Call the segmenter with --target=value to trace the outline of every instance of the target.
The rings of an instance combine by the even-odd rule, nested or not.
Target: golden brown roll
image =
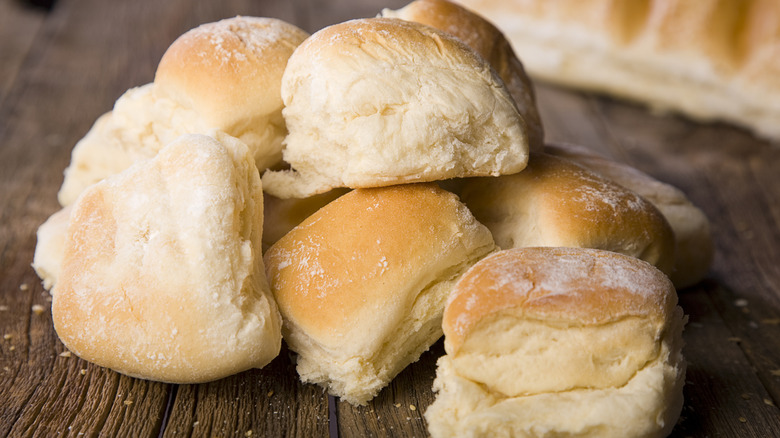
[[[673,231],[661,212],[649,202],[632,191],[610,181],[566,159],[543,153],[532,153],[527,168],[520,173],[493,178],[469,178],[461,181],[460,196],[478,220],[490,229],[498,246],[504,249],[533,246],[553,246],[594,248],[613,251],[640,258],[656,266],[667,274],[673,271],[675,260],[675,245]]]
[[[364,404],[378,393],[396,375],[441,337],[441,316],[453,284],[466,269],[495,248],[490,232],[476,220],[456,196],[431,184],[409,184],[382,188],[353,190],[323,207],[289,232],[266,252],[265,259],[269,281],[283,318],[283,336],[290,348],[297,353],[297,369],[302,381],[320,384],[330,392],[353,404]]]
[[[566,158],[614,182],[635,192],[656,206],[664,216],[674,232],[676,249],[674,268],[670,276],[676,288],[680,289],[695,284],[704,278],[708,272],[714,255],[714,245],[711,234],[709,221],[705,214],[688,199],[684,193],[672,185],[661,182],[628,165],[610,160],[584,147],[571,144],[548,144],[545,151],[553,155]]]
[[[592,249],[543,247],[539,248],[519,248],[496,252],[473,266],[457,283],[443,315],[446,355],[439,359],[434,387],[438,397],[424,414],[432,437],[471,437],[566,436],[597,437],[661,437],[669,435],[682,409],[685,363],[682,353],[682,331],[686,320],[669,278],[645,261],[612,252]]]

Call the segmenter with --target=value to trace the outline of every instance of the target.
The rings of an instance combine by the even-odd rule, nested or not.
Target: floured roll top
[[[496,252],[473,266],[455,286],[443,316],[446,355],[439,359],[434,387],[438,397],[425,413],[432,437],[470,436],[513,437],[527,436],[630,437],[666,437],[671,431],[682,409],[685,368],[682,335],[685,318],[670,280],[656,268],[638,259],[608,251],[580,248],[520,248]]]
[[[236,17],[197,27],[180,36],[168,49],[161,60],[153,83],[130,89],[117,99],[113,109],[99,118],[87,134],[76,145],[58,197],[62,205],[71,204],[86,187],[127,168],[137,161],[154,157],[163,147],[181,135],[190,133],[207,134],[217,130],[238,138],[248,146],[260,171],[281,161],[282,141],[287,132],[283,120],[280,84],[287,59],[308,34],[292,25],[276,19],[256,17]]]
[[[595,248],[618,252],[645,260],[668,274],[674,270],[675,244],[673,231],[661,212],[652,204],[637,194],[566,159],[543,153],[533,153],[526,169],[520,173],[493,178],[471,178],[463,180],[459,195],[478,220],[490,229],[498,246],[504,249],[534,246],[551,246]]]
[[[515,101],[528,129],[529,149],[537,151],[543,149],[543,128],[536,104],[532,83],[503,33],[483,17],[447,0],[417,0],[398,10],[386,9],[382,11],[382,17],[395,18],[417,22],[434,27],[458,38],[487,60],[503,80]]]
[[[282,198],[304,197],[338,187],[371,187],[421,181],[432,181],[461,176],[495,175],[519,172],[526,166],[528,147],[527,126],[502,81],[482,58],[460,41],[449,35],[428,26],[396,19],[376,18],[350,21],[325,28],[313,35],[298,48],[290,59],[282,81],[282,96],[286,106],[283,112],[289,132],[283,154],[293,171],[265,172],[263,185],[269,193]]]
[[[209,136],[186,135],[162,149],[154,159],[141,161],[126,170],[89,187],[71,208],[60,273],[54,286],[52,313],[55,330],[66,347],[83,359],[134,377],[177,383],[195,383],[213,380],[267,364],[281,351],[281,320],[266,281],[261,252],[261,238],[263,215],[260,175],[246,146],[232,137],[216,134],[220,142]]]

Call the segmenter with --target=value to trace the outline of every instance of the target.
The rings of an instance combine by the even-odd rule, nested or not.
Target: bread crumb
[[[416,406],[412,404],[409,407],[410,410],[414,411],[416,410]]]
[[[744,307],[748,305],[748,301],[745,299],[738,299],[734,301],[734,305],[738,307]]]
[[[246,437],[251,437],[253,433],[252,430],[248,430],[244,435]]]
[[[747,419],[746,418],[741,416],[740,418],[739,416],[739,421],[743,423],[746,423],[747,421]]]
[[[13,336],[12,334],[4,334],[3,337],[4,340],[11,340]]]
[[[0,305],[0,311],[8,311],[9,309],[9,307],[5,305]]]
[[[67,358],[71,357],[71,352],[69,351],[65,351],[61,353],[58,355],[61,357]]]
[[[196,422],[193,422],[192,426],[195,427],[197,427],[199,425],[199,421],[194,421]]]
[[[12,345],[12,346],[9,347],[9,351],[15,351],[16,347]]]
[[[85,369],[81,369],[80,372],[81,375],[86,375],[87,370]]]
[[[131,400],[125,400],[124,403],[124,405],[128,406],[133,404],[133,401]]]
[[[39,304],[36,304],[31,307],[32,312],[38,315],[42,314],[45,310],[44,306],[43,306]]]
[[[29,287],[26,283],[22,283],[19,287],[20,290],[22,291],[26,291],[30,288]]]
[[[741,398],[745,400],[750,400],[751,398],[750,394],[744,393],[742,395],[741,393]]]
[[[771,406],[774,406],[774,404],[771,399],[764,398],[763,400],[764,404]]]
[[[268,390],[267,397],[271,397],[274,393],[273,389],[272,391],[271,389],[269,392]]]
[[[401,406],[401,404],[400,403],[396,403],[395,406],[395,407],[400,408]]]

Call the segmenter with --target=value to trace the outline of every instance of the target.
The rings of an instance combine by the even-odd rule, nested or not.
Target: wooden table
[[[440,342],[404,372],[367,407],[356,408],[328,397],[320,388],[299,383],[287,350],[267,367],[203,385],[171,385],[129,378],[70,356],[56,337],[49,312],[51,300],[31,267],[37,227],[58,208],[56,194],[73,145],[127,88],[150,82],[162,53],[176,37],[196,25],[236,15],[271,16],[295,23],[309,32],[350,18],[374,16],[382,7],[400,8],[406,0],[186,1],[182,0],[109,2],[96,0],[59,0],[52,9],[30,8],[15,0],[0,0],[0,285],[0,429],[0,436],[104,435],[109,436],[344,436],[426,436],[422,414],[434,398],[431,390],[436,358],[444,352]],[[537,90],[548,140],[582,143],[681,188],[711,218],[717,252],[709,277],[699,285],[679,291],[682,307],[691,317],[685,333],[688,367],[685,408],[673,436],[780,437],[780,244],[780,144],[771,145],[739,129],[721,124],[701,125],[673,116],[654,115],[637,106],[539,84]]]

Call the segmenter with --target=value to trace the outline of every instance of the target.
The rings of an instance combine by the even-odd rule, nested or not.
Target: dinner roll
[[[455,286],[443,318],[446,355],[438,360],[434,388],[438,396],[424,414],[432,437],[531,437],[548,436],[607,437],[661,437],[669,435],[682,409],[685,368],[682,333],[686,319],[669,278],[645,261],[612,252],[595,249],[538,247],[499,251],[473,266]]]
[[[503,33],[483,17],[447,0],[415,0],[399,10],[384,9],[381,14],[383,17],[394,18],[417,22],[434,27],[458,38],[487,60],[503,80],[509,92],[514,99],[521,115],[526,122],[529,146],[531,150],[539,151],[544,148],[542,123],[538,112],[532,83]]]
[[[504,249],[517,247],[544,246],[582,247],[609,250],[640,258],[654,265],[669,275],[673,270],[675,249],[673,230],[658,209],[637,194],[590,171],[568,160],[545,153],[532,153],[527,168],[518,174],[496,177],[463,179],[460,195],[477,219],[491,230],[497,245]]]
[[[153,83],[130,89],[118,98],[112,110],[101,117],[87,134],[74,148],[70,165],[65,172],[65,180],[58,196],[61,205],[69,205],[88,186],[106,177],[122,171],[136,161],[153,157],[160,149],[181,135],[188,133],[207,134],[215,129],[240,139],[250,148],[260,171],[281,161],[282,140],[287,133],[281,113],[283,105],[280,90],[281,77],[291,52],[309,35],[297,27],[277,19],[258,17],[236,17],[202,25],[187,32],[172,43],[161,59]]]
[[[614,182],[635,192],[656,206],[669,223],[674,233],[676,245],[674,268],[670,276],[676,288],[680,289],[695,284],[703,279],[708,272],[714,256],[714,245],[711,234],[709,221],[705,214],[689,200],[683,192],[671,185],[659,181],[631,166],[613,161],[596,153],[585,147],[576,144],[549,144],[545,152],[566,158]]]
[[[462,176],[495,175],[518,172],[524,168],[527,160],[528,142],[527,125],[502,81],[482,58],[459,40],[432,27],[397,19],[374,18],[354,20],[330,26],[314,34],[296,49],[290,59],[282,80],[283,115],[289,131],[282,155],[292,170],[266,172],[263,177],[264,189],[280,198],[305,197],[339,187],[361,188],[430,181]]]
[[[410,363],[415,361],[442,335],[441,320],[445,302],[454,283],[466,269],[495,248],[490,232],[476,220],[456,196],[429,183],[354,190],[333,201],[306,219],[270,248],[265,255],[268,278],[283,318],[283,335],[289,347],[298,354],[297,369],[302,381],[320,384],[333,394],[352,404],[364,404],[373,397]]]
[[[52,311],[55,330],[66,347],[81,358],[134,377],[174,383],[196,383],[214,380],[251,368],[262,367],[279,354],[281,343],[281,318],[267,286],[261,254],[261,237],[263,216],[261,181],[253,158],[243,142],[216,133],[221,142],[204,135],[185,135],[162,149],[154,159],[139,162],[124,171],[89,187],[73,204],[66,236],[60,275],[56,283]]]
[[[43,282],[43,287],[47,290],[51,291],[59,276],[63,256],[66,231],[68,226],[71,206],[68,206],[51,215],[37,230],[37,239],[32,266]]]

